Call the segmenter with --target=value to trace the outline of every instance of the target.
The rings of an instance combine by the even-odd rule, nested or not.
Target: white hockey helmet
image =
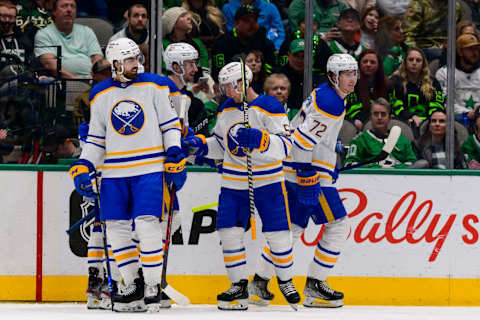
[[[112,69],[112,74],[115,78],[116,71],[114,65],[114,61],[118,61],[121,66],[121,70],[120,75],[123,74],[123,68],[124,60],[128,58],[140,56],[141,52],[137,44],[132,40],[128,38],[119,38],[108,43],[105,53],[106,53],[106,59],[110,62]]]
[[[242,76],[241,63],[239,62],[231,62],[224,66],[220,71],[218,77],[221,90],[223,90],[222,85],[229,83],[231,83],[233,87],[238,93],[242,92],[238,90],[238,80],[242,80]],[[245,67],[246,88],[250,87],[249,86],[249,82],[253,79],[253,73],[247,65],[244,65]]]
[[[182,70],[182,74],[184,71],[184,61],[193,60],[197,60],[199,55],[196,49],[191,45],[187,43],[180,42],[178,43],[173,43],[167,46],[163,54],[163,57],[167,70],[176,73],[173,69],[173,64],[176,63],[179,65]]]
[[[338,86],[338,81],[339,75],[341,71],[356,71],[358,77],[358,62],[349,54],[334,54],[328,58],[326,69],[327,69],[327,77],[333,84],[337,90],[340,90]],[[335,80],[334,82],[330,75],[331,71],[335,76]]]
[[[349,71],[353,70],[357,71],[358,69],[358,64],[356,60],[349,54],[334,54],[328,58],[326,69],[327,67],[327,73],[330,72],[334,73],[337,78],[339,74],[342,71]]]

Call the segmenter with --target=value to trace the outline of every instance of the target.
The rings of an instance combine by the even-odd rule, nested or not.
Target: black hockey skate
[[[230,288],[226,291],[218,295],[217,296],[218,305],[218,309],[223,310],[248,310],[248,290],[247,288],[248,284],[248,280],[243,279],[238,282],[232,284]]]
[[[162,290],[161,294],[160,299],[160,308],[171,308],[171,300],[169,296],[164,292]]]
[[[284,296],[287,301],[294,310],[298,309],[297,305],[300,300],[300,296],[297,291],[292,281],[292,279],[286,281],[282,281],[278,278],[278,282],[280,290]]]
[[[103,279],[99,277],[99,270],[95,267],[89,267],[88,272],[89,272],[88,281],[88,285],[86,293],[87,299],[87,309],[99,309],[101,302],[101,288],[103,281]]]
[[[248,301],[249,303],[261,306],[266,306],[273,300],[274,296],[268,289],[269,279],[264,279],[255,273],[254,279],[248,284],[248,289],[249,297]]]
[[[315,279],[311,278],[307,278],[305,287],[304,291],[305,299],[303,303],[304,307],[327,308],[334,308],[343,306],[343,293],[331,289],[326,281],[322,281]]]
[[[117,293],[114,297],[114,303],[113,310],[119,312],[142,312],[146,311],[146,308],[144,300],[144,283],[140,278],[136,278],[132,284],[126,285],[122,282],[118,282],[118,288]]]
[[[144,301],[148,312],[159,312],[160,308],[161,299],[161,295],[160,284],[153,285],[149,285],[145,284],[145,296]]]

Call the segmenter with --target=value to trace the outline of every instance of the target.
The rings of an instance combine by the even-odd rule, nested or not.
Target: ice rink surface
[[[288,319],[343,320],[451,320],[480,319],[480,307],[402,307],[380,306],[347,306],[336,309],[307,309],[302,307],[296,312],[287,306],[272,306],[264,308],[252,306],[248,311],[219,311],[214,305],[193,305],[185,307],[174,306],[170,309],[163,310],[158,313],[116,313],[109,311],[87,310],[85,304],[62,303],[58,304],[51,303],[43,304],[19,303],[0,303],[0,319],[5,320],[30,319],[35,320],[97,320],[124,319],[141,320],[145,319],[184,320],[190,319],[197,320],[240,320],[244,319],[253,320],[260,320],[273,319],[277,320]]]

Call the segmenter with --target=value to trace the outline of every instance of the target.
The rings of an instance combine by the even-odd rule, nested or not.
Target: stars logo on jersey
[[[143,108],[135,101],[126,99],[127,100],[122,100],[116,103],[112,109],[111,114],[111,123],[116,132],[124,136],[134,135],[140,131],[144,125],[145,119]]]
[[[227,147],[230,153],[234,156],[240,158],[242,158],[246,156],[247,152],[246,148],[240,147],[237,140],[236,139],[238,130],[245,127],[244,123],[242,122],[237,122],[232,125],[228,130],[227,137]]]

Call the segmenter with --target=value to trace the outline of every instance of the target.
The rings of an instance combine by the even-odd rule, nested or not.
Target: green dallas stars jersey
[[[474,135],[470,135],[465,141],[462,146],[462,151],[465,155],[467,162],[468,163],[469,163],[473,160],[479,161],[480,163],[480,142],[476,136]]]
[[[345,164],[350,163],[357,163],[369,161],[375,157],[381,152],[384,145],[384,139],[379,138],[370,130],[365,130],[358,135],[351,141],[345,162]],[[417,160],[410,143],[406,137],[402,134],[399,139],[392,152],[386,159],[378,163],[367,165],[364,167],[378,168],[384,165],[391,165],[395,168],[404,168],[410,165]]]

